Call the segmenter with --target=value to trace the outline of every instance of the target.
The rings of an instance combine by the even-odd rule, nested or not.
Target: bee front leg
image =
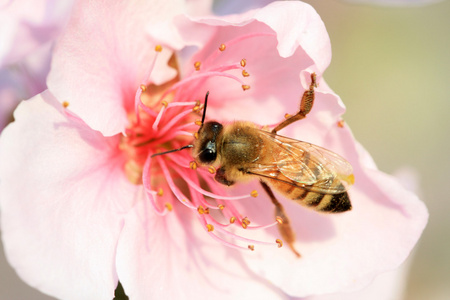
[[[276,198],[271,189],[264,181],[260,181],[261,184],[271,199],[271,200],[275,206],[275,216],[280,217],[283,221],[278,224],[278,229],[285,243],[287,243],[289,247],[297,257],[301,257],[300,253],[296,250],[294,246],[295,238],[295,234],[291,227],[289,219],[286,214],[282,205]]]
[[[226,176],[226,171],[224,167],[222,166],[223,167],[219,167],[216,171],[215,177],[214,177],[216,181],[224,185],[230,186],[234,184],[235,182],[236,181],[228,180]]]
[[[276,134],[280,130],[293,123],[306,117],[307,114],[311,111],[314,101],[315,95],[314,88],[317,87],[316,78],[316,74],[312,72],[311,77],[311,83],[309,89],[305,91],[302,97],[300,105],[300,109],[298,113],[294,115],[289,117],[273,129],[271,133]]]

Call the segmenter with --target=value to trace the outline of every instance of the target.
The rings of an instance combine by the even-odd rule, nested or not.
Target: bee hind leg
[[[282,221],[278,223],[278,229],[284,241],[289,247],[292,251],[297,257],[301,257],[300,253],[296,250],[294,246],[295,238],[295,234],[290,224],[289,218],[287,216],[281,203],[277,200],[270,187],[264,182],[260,181],[261,184],[275,206],[275,216],[281,218]]]
[[[309,89],[305,91],[302,97],[300,105],[300,109],[298,113],[294,115],[289,117],[278,125],[272,130],[272,133],[275,134],[280,130],[293,123],[306,117],[307,114],[311,111],[314,101],[315,95],[314,88],[317,87],[316,78],[316,74],[312,72],[311,77],[311,83]]]

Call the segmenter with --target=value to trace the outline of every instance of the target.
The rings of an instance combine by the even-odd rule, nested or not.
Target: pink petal
[[[101,131],[104,135],[109,136],[122,132],[128,123],[127,114],[133,107],[135,92],[144,79],[155,54],[154,48],[155,44],[148,41],[144,32],[146,24],[159,22],[183,11],[183,1],[141,1],[137,0],[113,3],[109,1],[79,1],[75,4],[72,17],[55,50],[52,66],[48,81],[49,88],[58,100],[69,102],[72,111],[82,118],[93,129]],[[176,74],[165,65],[163,70],[153,72],[166,80]],[[167,62],[171,53],[166,53],[162,62]]]
[[[202,70],[238,62],[244,58],[248,61],[245,68],[251,76],[243,79],[239,72],[232,72],[252,88],[244,93],[240,84],[227,78],[215,78],[196,88],[199,99],[209,89],[211,99],[208,114],[209,119],[218,118],[222,121],[227,120],[243,119],[264,124],[274,124],[284,117],[285,113],[295,113],[298,108],[298,102],[305,88],[309,87],[310,79],[305,72],[302,83],[300,79],[300,71],[308,69],[317,72],[320,80],[320,72],[329,62],[331,55],[328,36],[320,18],[310,6],[297,2],[285,2],[278,4],[274,4],[260,10],[244,14],[218,18],[189,18],[181,15],[174,20],[175,26],[171,23],[164,24],[151,28],[149,33],[153,39],[176,49],[188,50],[191,45],[199,47],[200,51],[188,59],[182,50],[180,56],[180,64],[184,74],[193,73],[193,63],[200,60]],[[289,11],[308,15],[308,22],[301,22],[292,18],[286,28],[301,28],[293,31],[277,27],[278,22],[284,22],[287,16],[274,14],[269,20],[264,19],[273,6],[277,9],[284,8]],[[305,32],[314,31],[313,42],[305,42]],[[218,55],[213,54],[223,42],[228,47]],[[256,17],[268,23],[258,22]],[[233,44],[236,39],[242,40]],[[342,106],[338,110],[343,111]],[[253,111],[248,115],[247,111]]]
[[[173,211],[163,217],[157,216],[141,201],[127,216],[117,249],[117,269],[120,281],[130,299],[193,299],[197,298],[216,299],[283,299],[288,297],[270,283],[252,273],[245,265],[241,258],[241,251],[231,249],[211,239],[195,218],[192,212],[181,206],[175,206]]]
[[[375,278],[375,280],[368,286],[361,290],[353,292],[339,293],[302,298],[305,300],[361,300],[400,299],[404,299],[404,292],[406,284],[409,267],[407,262],[400,267],[394,270],[386,272]]]
[[[0,67],[18,62],[33,51],[51,41],[57,37],[64,25],[70,10],[72,1],[44,0],[35,0],[31,6],[25,1],[5,1],[10,3],[4,3],[0,5]]]
[[[112,299],[117,280],[115,265],[115,249],[118,237],[123,225],[123,218],[135,196],[136,187],[127,182],[122,170],[123,159],[117,151],[118,137],[104,138],[100,133],[93,131],[85,125],[64,116],[61,106],[48,91],[22,103],[15,112],[16,121],[4,130],[1,137],[0,152],[0,171],[1,227],[6,256],[21,278],[32,286],[55,297],[65,299]]]

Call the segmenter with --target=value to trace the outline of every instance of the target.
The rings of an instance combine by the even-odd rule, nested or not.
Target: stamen
[[[226,207],[222,204],[221,204],[217,207],[221,210],[222,210]]]
[[[183,204],[189,208],[194,209],[196,209],[196,207],[189,203],[186,199],[187,198],[178,188],[174,183],[172,179],[172,177],[164,161],[160,156],[156,156],[156,158],[162,170],[168,185],[177,199]]]
[[[212,193],[205,190],[201,188],[191,180],[190,180],[185,172],[179,168],[174,166],[174,168],[173,168],[188,184],[198,192],[206,196],[217,199],[226,200],[237,200],[244,199],[249,197],[248,195],[234,196],[226,196]]]
[[[255,249],[254,245],[248,245],[248,249],[251,249],[249,250],[254,251],[254,247]]]
[[[242,85],[242,89],[245,91],[251,88],[250,87],[249,85],[248,85]]]
[[[150,109],[142,102],[141,97],[142,93],[146,91],[146,87],[149,83],[149,79],[152,72],[154,68],[158,54],[162,51],[162,47],[160,45],[156,45],[158,46],[155,46],[155,52],[157,52],[153,59],[153,60],[147,72],[143,82],[137,90],[135,96],[135,107],[136,121],[138,125],[140,123],[139,108],[140,107],[141,108],[147,113],[151,116],[155,116],[156,115],[154,111]],[[141,87],[144,86],[144,88]]]
[[[242,71],[242,76],[244,77],[248,77],[251,75],[245,70]]]
[[[242,85],[244,85],[244,82],[237,77],[231,74],[226,73],[222,72],[209,71],[205,72],[201,72],[195,75],[190,76],[183,79],[179,81],[173,85],[168,89],[167,89],[161,97],[161,99],[163,99],[170,93],[182,86],[186,85],[191,82],[194,81],[198,80],[202,78],[209,77],[207,78],[214,77],[225,77],[230,78],[238,82]]]
[[[236,219],[237,218],[233,216],[233,217],[230,218],[230,224],[231,224],[235,223]]]
[[[212,166],[210,166],[209,165],[208,170],[211,174],[215,174],[216,173],[216,169]]]
[[[225,44],[221,44],[219,47],[219,50],[223,52],[226,48],[226,45]]]
[[[195,161],[191,161],[189,164],[189,168],[193,170],[196,170],[197,168],[197,163]]]
[[[204,208],[202,207],[204,206],[199,206],[197,209],[198,213],[200,214],[204,214],[205,212]]]
[[[63,107],[66,108],[69,106],[69,102],[65,101],[63,101],[62,104]]]
[[[248,226],[244,229],[251,230],[257,230],[266,229],[280,224],[276,221],[266,225],[250,226],[246,225]]]
[[[242,226],[245,230],[251,222],[250,221],[246,216],[245,218],[244,218],[240,221],[242,222]]]
[[[199,71],[200,70],[201,62],[199,61],[197,61],[194,63],[194,67],[196,71]]]
[[[165,207],[166,207],[168,211],[172,211],[173,209],[173,208],[172,204],[168,203],[165,203]]]
[[[255,190],[253,190],[250,195],[255,198],[258,196],[258,192]]]
[[[344,128],[345,122],[342,118],[341,121],[340,119],[337,123],[337,126],[341,128]]]
[[[155,193],[157,192],[151,190],[151,186],[149,180],[150,177],[149,174],[151,166],[151,152],[149,152],[148,156],[144,165],[142,177],[143,185],[150,203],[152,205],[153,209],[158,215],[162,216],[166,214],[168,212],[164,210],[166,209],[160,209],[157,204],[157,203],[156,195],[159,193]]]
[[[241,67],[245,67],[246,65],[246,59],[241,59],[240,63]]]
[[[212,232],[214,230],[214,226],[210,224],[208,224],[206,225],[207,229],[208,232]]]
[[[159,188],[157,194],[159,196],[163,196],[163,189],[161,188]]]
[[[279,239],[276,239],[276,243],[278,244],[278,248],[281,248],[283,246],[283,242]]]

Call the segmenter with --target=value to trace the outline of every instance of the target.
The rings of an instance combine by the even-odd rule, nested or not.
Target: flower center
[[[234,233],[230,226],[237,226],[242,229],[263,229],[281,223],[280,218],[267,225],[251,225],[250,220],[242,215],[232,201],[257,196],[256,191],[240,196],[227,196],[222,188],[213,178],[214,169],[198,168],[189,151],[174,151],[161,156],[153,154],[176,149],[190,144],[195,137],[201,121],[197,120],[203,107],[199,100],[194,99],[195,92],[201,89],[206,80],[217,77],[225,77],[240,84],[244,92],[250,88],[242,79],[229,71],[238,69],[244,79],[250,75],[245,69],[246,60],[242,59],[233,63],[218,65],[213,64],[215,56],[222,55],[228,46],[221,44],[216,51],[209,55],[203,63],[199,61],[195,62],[190,73],[183,79],[177,78],[161,86],[155,86],[147,80],[137,90],[135,100],[135,110],[130,116],[130,125],[122,139],[119,147],[126,155],[125,173],[130,182],[143,185],[148,201],[155,212],[160,215],[165,215],[181,204],[193,211],[208,234],[225,245],[235,248],[254,250],[254,244],[274,244],[281,248],[282,242],[278,239],[274,242],[266,242],[249,239]],[[230,45],[234,45],[245,39],[268,35],[264,33],[243,36],[226,43]],[[157,56],[156,55],[148,74],[152,72]],[[159,53],[162,48],[158,45],[154,50]],[[173,56],[171,63],[177,67]],[[240,246],[245,242],[247,247]]]

